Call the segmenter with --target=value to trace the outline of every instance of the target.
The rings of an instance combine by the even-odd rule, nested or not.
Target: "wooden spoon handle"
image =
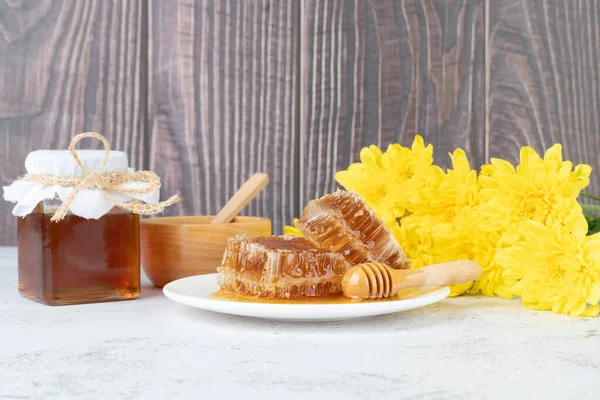
[[[239,213],[262,189],[266,187],[269,181],[268,175],[264,173],[255,173],[244,183],[219,212],[212,221],[211,224],[228,223],[232,221]]]
[[[454,261],[437,264],[413,270],[392,270],[392,277],[393,287],[392,294],[396,293],[400,290],[408,288],[435,286],[443,286],[469,282],[477,279],[481,276],[482,268],[477,262],[465,260]]]

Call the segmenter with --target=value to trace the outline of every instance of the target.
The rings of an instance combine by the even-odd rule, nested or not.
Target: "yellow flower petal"
[[[412,144],[411,149],[415,152],[421,151],[425,149],[424,141],[422,137],[420,135],[416,135]]]
[[[297,224],[298,219],[294,218],[293,222],[293,226],[284,226],[284,235],[289,236],[298,236],[303,237],[303,235]]]
[[[556,144],[551,147],[551,148],[547,150],[544,156],[544,161],[554,161],[559,163],[562,162],[562,147],[560,144]]]
[[[521,147],[520,156],[520,168],[534,168],[541,160],[541,159],[535,150],[528,146]]]
[[[501,159],[495,158],[493,158],[490,160],[493,167],[495,168],[496,172],[500,172],[505,174],[508,173],[512,173],[516,172],[512,164],[507,161]]]
[[[600,306],[596,304],[597,305],[592,305],[588,307],[587,308],[581,316],[588,317],[595,317],[599,314],[600,308]]]
[[[585,296],[585,301],[589,304],[598,304],[600,301],[600,286],[598,283],[592,282],[587,286]]]
[[[450,288],[451,291],[449,297],[454,297],[459,296],[468,292],[473,286],[473,282],[469,282],[455,285],[451,285]]]
[[[383,154],[381,150],[375,145],[371,145],[371,146],[361,149],[360,156],[361,162],[368,165],[373,166],[381,166],[381,159]]]

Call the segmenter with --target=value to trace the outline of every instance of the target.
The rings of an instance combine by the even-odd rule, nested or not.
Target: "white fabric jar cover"
[[[30,214],[41,201],[54,199],[57,195],[62,202],[75,190],[75,186],[48,185],[27,180],[27,175],[50,175],[66,178],[85,178],[85,173],[77,163],[69,150],[39,150],[29,153],[25,161],[25,165],[27,173],[23,179],[18,179],[10,185],[3,187],[5,200],[16,203],[12,211],[13,215],[21,217]],[[98,219],[110,211],[116,205],[99,190],[87,188],[78,190],[69,208],[72,213],[87,219]],[[110,151],[104,168],[101,172],[105,173],[122,172],[135,173],[128,166],[127,154],[120,151]],[[104,150],[77,150],[77,154],[81,161],[89,172],[99,171],[106,155]],[[149,204],[157,204],[159,200],[159,187],[147,193],[126,193],[111,192],[109,196],[123,203],[137,199]],[[139,181],[133,181],[122,184],[122,189],[143,189],[151,187],[148,182]]]

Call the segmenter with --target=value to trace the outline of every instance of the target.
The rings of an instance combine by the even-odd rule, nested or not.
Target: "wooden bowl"
[[[227,239],[239,234],[246,234],[250,236],[271,236],[271,223],[269,219],[265,218],[238,216],[231,223],[221,224],[209,224],[215,216],[185,216],[183,217],[164,217],[144,219],[140,223],[141,260],[143,268],[149,278],[157,287],[161,287],[174,280],[194,275],[214,273],[221,262]]]

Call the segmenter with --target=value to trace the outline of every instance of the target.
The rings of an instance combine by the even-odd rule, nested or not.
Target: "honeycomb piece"
[[[341,279],[349,265],[341,255],[317,248],[308,240],[297,237],[248,237],[244,235],[240,235],[229,240],[223,257],[222,266],[218,268],[218,281],[220,286],[225,289],[259,296],[287,298],[298,296],[317,296],[341,293]]]
[[[410,263],[399,244],[380,218],[366,204],[357,193],[338,190],[334,193],[309,202],[298,222],[298,226],[306,238],[316,245],[327,250],[342,254],[351,265],[366,262],[382,262],[395,269],[406,269],[410,267]]]

